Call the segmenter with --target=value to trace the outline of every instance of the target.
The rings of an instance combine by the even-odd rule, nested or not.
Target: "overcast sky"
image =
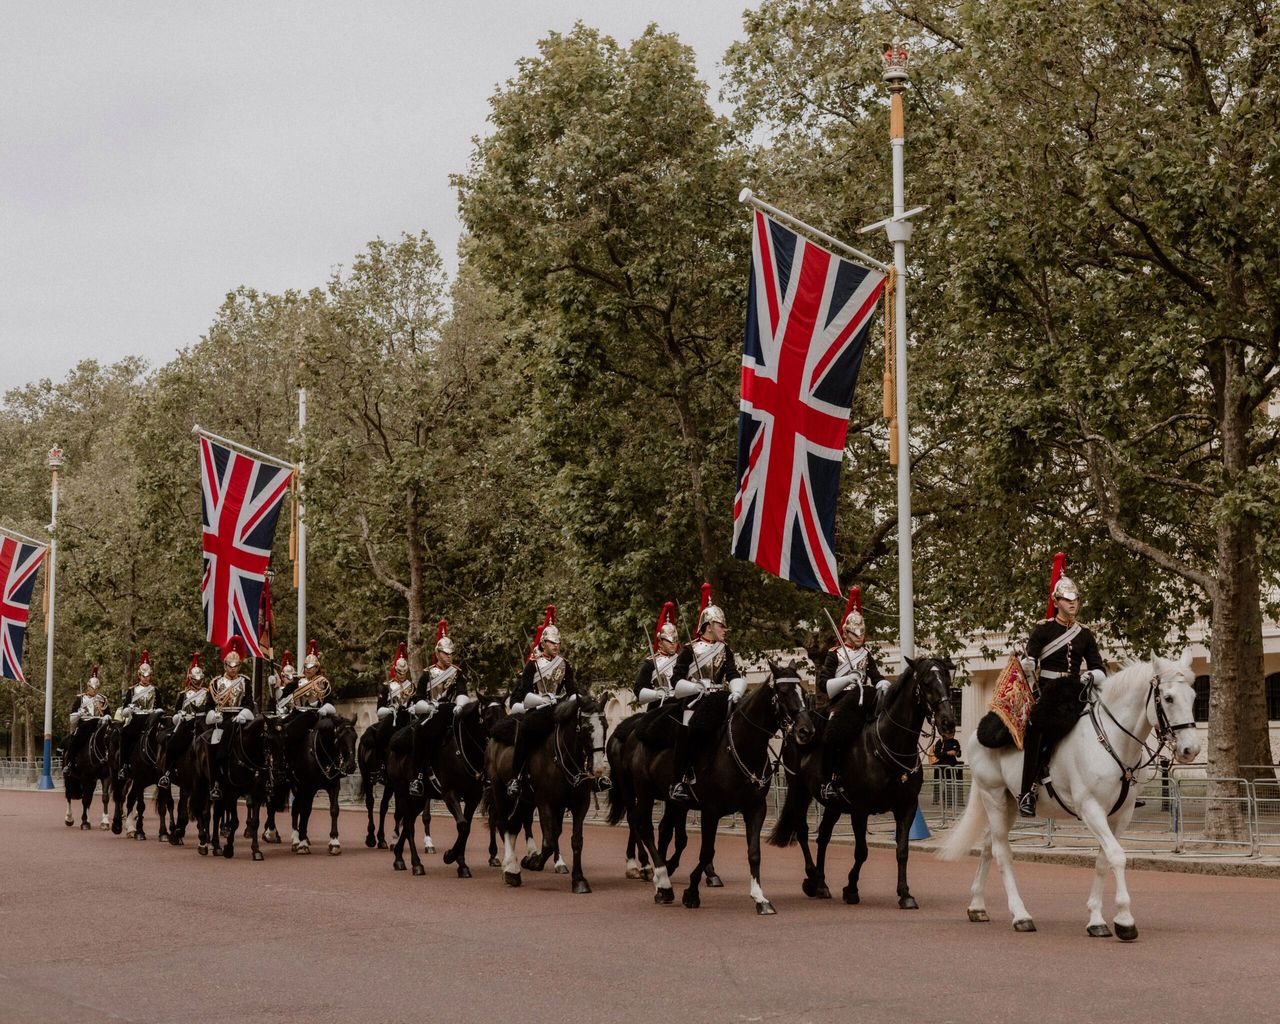
[[[44,376],[60,377],[86,356],[106,361],[137,353],[156,366],[199,338],[226,292],[241,284],[275,292],[321,284],[374,237],[428,229],[452,269],[459,224],[448,174],[464,169],[474,136],[486,132],[487,98],[549,30],[567,31],[578,18],[628,42],[651,20],[695,48],[704,77],[718,93],[720,59],[740,31],[745,0],[430,0],[415,2],[65,3],[0,0],[0,378],[0,391]]]

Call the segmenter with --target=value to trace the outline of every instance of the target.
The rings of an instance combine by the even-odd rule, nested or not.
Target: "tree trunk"
[[[425,598],[424,589],[424,554],[419,530],[420,516],[418,491],[411,486],[406,493],[405,532],[406,536],[409,574],[407,651],[411,677],[416,679],[422,669],[423,627]]]
[[[686,392],[682,388],[677,391],[675,403],[694,501],[695,528],[698,536],[702,559],[702,570],[704,579],[712,583],[714,590],[719,591],[718,567],[719,559],[719,548],[705,495],[705,479],[703,469],[703,458],[705,443],[689,404]]]

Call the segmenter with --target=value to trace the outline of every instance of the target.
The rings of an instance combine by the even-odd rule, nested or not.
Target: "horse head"
[[[333,740],[335,753],[339,768],[343,775],[353,774],[356,770],[357,763],[356,759],[357,733],[353,718],[336,715],[332,717],[333,725]]]
[[[770,677],[762,689],[769,693],[779,721],[779,725],[784,733],[789,733],[800,748],[809,745],[816,735],[816,729],[811,715],[807,708],[800,677],[798,661],[793,660],[784,666],[769,662]]]
[[[950,660],[926,657],[917,659],[906,658],[907,672],[903,675],[910,675],[913,685],[912,699],[925,718],[931,720],[936,731],[945,734],[954,732],[957,724],[954,708],[950,699],[951,683],[951,673],[956,668]]]
[[[607,728],[602,704],[596,699],[586,695],[576,695],[560,703],[555,710],[558,718],[563,714],[570,715],[576,711],[578,724],[578,740],[580,745],[581,763],[587,770],[592,778],[599,779],[606,774],[608,766],[606,754],[606,736]]]
[[[1193,714],[1195,696],[1194,685],[1195,677],[1189,648],[1176,660],[1166,660],[1152,653],[1151,699],[1147,702],[1147,717],[1159,740],[1172,744],[1175,759],[1180,763],[1193,762],[1200,753],[1201,745]]]

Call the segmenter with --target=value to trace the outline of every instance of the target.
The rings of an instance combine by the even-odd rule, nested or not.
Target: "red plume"
[[[844,626],[846,621],[852,612],[857,611],[860,615],[862,612],[862,607],[860,587],[854,586],[850,589],[844,613],[840,621],[840,629],[842,636]]]
[[[234,651],[243,659],[247,657],[247,650],[243,638],[237,634],[229,637],[222,647],[222,655],[224,659],[230,652]]]
[[[1065,553],[1057,552],[1054,557],[1049,589],[1049,599],[1045,619],[1053,619],[1056,615],[1056,606],[1053,596],[1054,588],[1065,570],[1066,558]]]
[[[447,635],[448,627],[448,620],[443,618],[439,620],[436,639],[436,643],[440,643],[438,642]]]
[[[308,656],[313,655],[318,656],[318,651],[317,642],[314,638],[309,640],[307,654]]]
[[[669,622],[674,622],[674,614],[675,606],[674,602],[668,601],[662,607],[655,629],[654,638],[651,646],[651,650],[656,653],[658,646],[658,637],[661,630],[664,625]]]
[[[192,654],[189,666],[189,673],[192,668],[200,667],[200,654],[198,650]]]
[[[283,655],[280,664],[281,671],[286,666],[293,666],[294,664],[293,656],[291,651],[286,650]]]
[[[704,582],[701,587],[701,594],[698,615],[699,621],[703,612],[711,602],[711,598],[712,588],[710,583]]]
[[[139,668],[142,665],[150,665],[151,661],[150,657],[149,650],[144,649],[141,654],[139,664]]]
[[[545,610],[544,621],[538,628],[535,633],[532,648],[526,661],[531,660],[535,657],[540,646],[545,628],[550,625],[555,625],[556,608],[554,604],[548,604]]]
[[[388,670],[388,680],[394,679],[395,671],[395,665],[402,657],[406,657],[407,647],[407,643],[402,641],[398,646]]]

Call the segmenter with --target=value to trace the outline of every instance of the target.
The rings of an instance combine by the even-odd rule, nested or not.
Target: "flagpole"
[[[753,207],[842,251],[864,265],[886,272],[890,269],[888,265],[768,203],[755,196],[751,189],[743,188],[739,195],[739,202]]]
[[[906,243],[911,239],[913,224],[905,217],[904,178],[904,94],[908,81],[906,47],[891,45],[885,54],[886,68],[883,77],[889,88],[891,104],[890,131],[892,154],[893,186],[893,216],[884,226],[888,239],[893,243],[896,274],[895,310],[896,328],[895,348],[898,469],[897,483],[898,503],[899,591],[900,649],[904,657],[914,657],[914,604],[909,434],[907,412],[907,386]]]
[[[58,501],[58,469],[63,464],[62,451],[56,444],[48,453],[48,464],[52,471],[49,559],[46,581],[48,592],[48,614],[46,622],[47,637],[45,703],[42,771],[36,787],[40,790],[52,790],[54,786],[51,772],[52,756],[53,694],[54,662],[56,554],[57,550],[56,530]]]
[[[300,460],[298,466],[297,559],[298,580],[297,591],[297,654],[299,666],[305,657],[307,640],[306,619],[306,528],[304,494],[304,472],[305,462]],[[304,440],[306,420],[306,387],[298,387],[298,407],[299,437]]]

